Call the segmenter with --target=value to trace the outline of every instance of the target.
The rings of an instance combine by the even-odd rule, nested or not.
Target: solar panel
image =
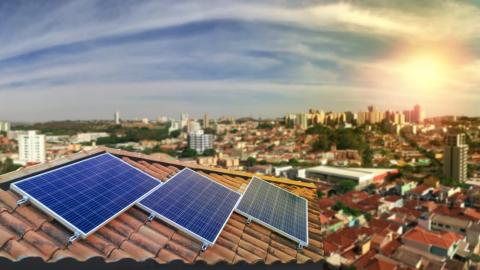
[[[139,202],[139,206],[154,216],[185,232],[195,238],[203,242],[203,249],[208,246],[214,244],[220,233],[237,205],[240,198],[240,194],[206,177],[201,175],[190,169],[185,168],[159,187],[145,198]]]
[[[307,200],[267,182],[255,177],[253,177],[241,199],[236,211],[249,219],[265,226],[294,241],[298,243],[300,247],[308,246],[308,202]]]
[[[105,153],[49,171],[28,178],[11,184],[11,189],[16,191],[33,204],[52,216],[74,232],[76,237],[85,238],[89,235],[133,205],[151,190],[161,184],[161,182],[109,153]]]

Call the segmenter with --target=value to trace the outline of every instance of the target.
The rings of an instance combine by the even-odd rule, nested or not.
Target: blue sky
[[[345,2],[323,1],[104,1],[0,1],[0,119],[19,121],[38,121],[68,119],[110,119],[116,109],[126,118],[166,116],[177,116],[183,111],[197,117],[206,112],[214,116],[228,115],[269,117],[304,111],[311,107],[333,111],[348,110],[357,111],[372,103],[380,108],[405,109],[418,102],[426,108],[429,114],[458,114],[479,115],[478,103],[480,99],[480,7],[473,2],[451,1],[403,1],[359,1]],[[422,91],[398,79],[399,54],[409,55],[416,47],[441,48],[441,54],[465,55],[461,64],[449,64],[456,74],[433,89]]]

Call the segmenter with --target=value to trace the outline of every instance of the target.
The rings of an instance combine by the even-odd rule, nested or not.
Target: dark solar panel
[[[80,236],[84,238],[136,203],[139,199],[161,183],[161,182],[109,153],[105,153],[22,180],[12,184],[11,188],[16,191],[37,206],[55,218]]]
[[[252,220],[261,224],[298,243],[302,246],[308,245],[308,204],[307,200],[267,182],[254,177],[249,184],[237,208],[237,212]]]
[[[189,169],[184,169],[142,200],[140,201],[139,206],[156,217],[182,230],[203,242],[205,247],[214,243],[228,220],[239,200],[240,194],[216,182]]]

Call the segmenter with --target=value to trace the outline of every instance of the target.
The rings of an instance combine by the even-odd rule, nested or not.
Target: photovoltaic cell
[[[105,153],[22,180],[12,184],[11,188],[26,198],[35,205],[84,238],[118,215],[132,206],[145,195],[159,185],[161,182],[109,153]]]
[[[189,169],[184,169],[139,202],[139,206],[156,217],[184,231],[194,237],[200,240],[206,245],[210,245],[214,243],[236,206],[240,198],[240,194],[216,182]]]
[[[253,177],[241,199],[236,211],[244,216],[269,228],[296,242],[300,245],[304,246],[308,246],[308,202],[307,200],[263,180]]]

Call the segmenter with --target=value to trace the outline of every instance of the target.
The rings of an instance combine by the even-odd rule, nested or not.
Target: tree
[[[203,156],[214,156],[216,155],[216,151],[213,149],[207,149],[203,152]]]
[[[198,156],[198,154],[196,150],[194,149],[187,148],[182,151],[181,156],[183,158],[193,158]]]
[[[211,134],[215,135],[216,134],[216,130],[214,128],[208,127],[206,128],[204,128],[204,134]]]
[[[13,171],[14,171],[21,167],[22,166],[14,164],[12,159],[8,158],[2,163],[0,161],[0,175],[3,174]]]
[[[351,180],[343,180],[334,185],[334,188],[338,193],[343,194],[348,192],[354,190],[357,185],[357,184],[355,181]]]
[[[371,147],[367,147],[363,152],[362,157],[362,162],[363,166],[367,167],[371,167],[372,165],[373,151],[369,148]]]
[[[296,159],[295,158],[291,158],[288,163],[290,165],[295,167],[299,166],[300,162]]]
[[[247,166],[251,167],[255,166],[257,162],[256,158],[252,157],[248,157],[246,161],[247,165]]]
[[[170,137],[173,138],[178,138],[180,136],[181,132],[180,130],[175,130],[171,132],[170,133]]]
[[[317,197],[321,199],[322,198],[326,195],[321,191],[317,191]]]

